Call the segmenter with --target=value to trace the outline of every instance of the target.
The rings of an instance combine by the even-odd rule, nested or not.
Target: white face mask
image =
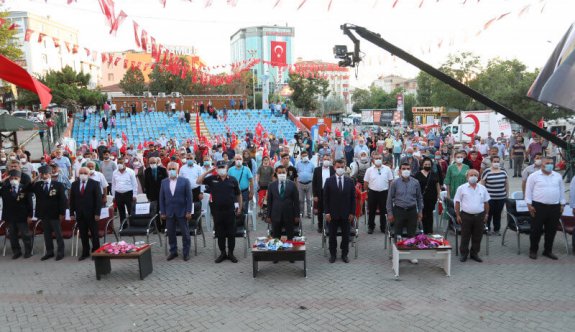
[[[10,184],[15,187],[17,187],[19,185],[20,181],[18,180],[10,180]]]
[[[16,156],[10,156],[10,158],[9,156],[10,160],[16,160]]]
[[[149,164],[150,168],[155,169],[157,168],[157,164],[150,164],[150,166]]]
[[[0,159],[3,163],[4,162],[7,160],[5,159],[7,158],[3,157],[1,158]]]
[[[499,169],[500,167],[500,163],[498,162],[494,162],[493,164],[492,162],[492,167],[495,169]]]
[[[309,161],[309,157],[305,156],[306,157],[302,157],[302,161],[304,162],[308,162]]]
[[[80,174],[79,177],[82,182],[83,182],[87,181],[88,177],[88,175],[84,174]]]
[[[125,169],[125,166],[123,164],[119,164],[118,166],[118,170],[120,170],[120,171]]]
[[[326,168],[330,166],[331,166],[331,161],[327,160],[324,160],[323,163],[323,167],[327,167]]]
[[[463,162],[463,158],[461,157],[457,157],[455,160],[457,164],[461,164]]]
[[[380,159],[375,159],[374,162],[375,166],[379,167],[380,166],[382,165],[382,160]]]
[[[21,158],[20,161],[21,163],[25,164],[27,161],[27,159],[25,158]]]
[[[364,156],[360,158],[360,161],[363,162],[367,162],[368,158]]]
[[[219,168],[217,171],[218,175],[221,176],[225,176],[227,174],[227,170],[224,168]]]
[[[542,160],[538,159],[540,160],[535,160],[534,163],[535,166],[541,166],[542,162]]]
[[[135,167],[139,167],[140,165],[140,163],[138,162],[134,162],[133,165]]]
[[[286,181],[287,177],[287,174],[278,174],[277,176],[279,181],[283,182]]]
[[[406,178],[410,177],[411,173],[411,171],[409,170],[402,170],[401,172],[401,176],[405,178]]]
[[[336,168],[336,170],[335,170],[337,175],[340,176],[341,176],[345,173],[345,169],[343,168]]]
[[[236,160],[235,163],[236,166],[241,166],[242,165],[242,161],[240,160]]]
[[[476,176],[471,176],[468,178],[468,182],[471,184],[476,184],[478,180],[478,177]]]
[[[91,174],[92,176],[95,172],[95,170],[91,169],[89,171],[90,176]]]

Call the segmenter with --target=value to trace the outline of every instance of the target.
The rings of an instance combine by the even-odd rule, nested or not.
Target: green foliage
[[[68,66],[59,71],[50,71],[43,77],[39,77],[40,81],[50,88],[53,96],[52,102],[65,107],[70,111],[76,111],[81,107],[102,104],[105,100],[105,96],[98,90],[91,90],[87,87],[90,81],[90,74],[82,72],[78,73]],[[18,103],[22,105],[29,105],[40,104],[37,95],[26,90],[20,89],[19,94]]]
[[[352,111],[358,113],[362,109],[397,109],[397,95],[402,93],[402,89],[398,88],[393,91],[388,93],[381,88],[372,85],[367,89],[356,89],[352,94],[351,99],[353,104]],[[413,95],[404,93],[404,109],[406,121],[412,121],[412,113],[411,108],[416,105],[416,97]]]
[[[181,75],[175,75],[170,72],[166,70],[161,68],[161,66],[156,66],[151,73],[150,76],[149,90],[154,94],[161,92],[168,94],[174,92],[179,92],[183,94],[188,94],[188,92],[192,90],[191,83],[192,85],[191,77],[188,75],[181,79]]]
[[[15,37],[17,30],[8,30],[11,24],[7,21],[4,25],[0,26],[0,54],[3,55],[12,60],[19,60],[22,56],[22,52],[20,48]],[[0,8],[0,18],[5,19],[9,14],[5,11]]]
[[[289,74],[289,86],[293,91],[291,98],[295,107],[302,109],[304,114],[309,112],[309,111],[318,109],[319,105],[318,97],[326,98],[330,93],[328,81],[324,79],[311,77],[306,77],[296,74]]]
[[[342,113],[346,111],[345,108],[345,104],[343,100],[340,96],[331,96],[326,99],[327,100],[322,101],[322,108],[324,113],[327,114]]]
[[[142,71],[138,68],[132,68],[128,69],[119,84],[124,94],[139,96],[143,95],[143,92],[146,91],[147,87]]]

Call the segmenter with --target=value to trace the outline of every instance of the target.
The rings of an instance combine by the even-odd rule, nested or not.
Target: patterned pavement
[[[562,235],[558,234],[554,245],[559,261],[552,261],[544,257],[532,262],[527,256],[529,240],[523,234],[521,244],[522,254],[517,256],[515,234],[508,235],[507,246],[501,246],[501,237],[491,237],[489,257],[482,248],[483,264],[470,261],[461,264],[453,255],[451,277],[446,277],[438,262],[422,261],[417,265],[401,261],[401,279],[395,279],[387,253],[383,248],[384,236],[378,232],[368,236],[361,223],[359,258],[345,265],[340,259],[330,265],[322,252],[320,237],[309,220],[305,219],[304,228],[308,241],[308,278],[303,278],[302,263],[260,263],[260,271],[256,280],[252,276],[251,257],[244,258],[241,250],[242,240],[237,241],[239,263],[213,264],[212,239],[209,235],[204,249],[200,243],[198,255],[185,262],[180,257],[170,262],[166,262],[163,249],[156,245],[153,250],[154,272],[140,282],[135,261],[112,261],[112,273],[96,281],[93,261],[77,262],[76,257],[67,257],[62,261],[40,262],[40,252],[30,259],[12,261],[9,248],[6,257],[0,257],[0,312],[0,331],[250,331],[255,330],[302,331],[562,331],[572,330],[575,320],[575,257],[566,255]],[[260,222],[252,237],[265,234],[265,226]],[[519,180],[513,179],[512,188],[519,188]]]

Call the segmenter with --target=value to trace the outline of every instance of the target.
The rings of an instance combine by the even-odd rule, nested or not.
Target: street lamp
[[[255,86],[255,76],[257,72],[257,70],[255,70],[252,68],[251,67],[252,77],[252,109],[256,109],[256,105]],[[253,49],[249,50],[247,50],[247,52],[250,56],[250,59],[254,59],[257,54],[257,50]]]

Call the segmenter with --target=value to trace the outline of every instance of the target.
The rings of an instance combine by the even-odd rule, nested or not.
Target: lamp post
[[[255,86],[255,77],[256,73],[253,68],[251,68],[252,76],[252,109],[256,109],[256,105]],[[247,50],[247,52],[250,56],[250,59],[254,59],[257,54],[257,50],[253,49],[249,50]]]

